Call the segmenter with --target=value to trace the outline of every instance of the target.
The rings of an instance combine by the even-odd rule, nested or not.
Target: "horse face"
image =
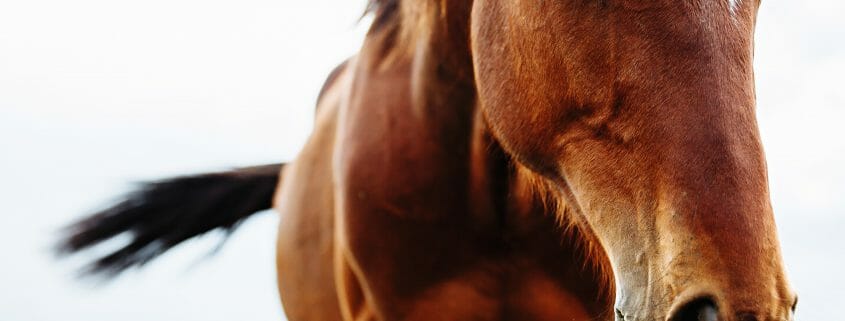
[[[753,33],[758,0],[622,0],[512,1],[474,0],[472,12],[471,40],[479,103],[492,130],[506,150],[521,163],[551,181],[583,226],[593,231],[610,259],[616,283],[617,317],[621,320],[790,320],[795,300],[785,278],[769,197],[766,167],[754,113]]]

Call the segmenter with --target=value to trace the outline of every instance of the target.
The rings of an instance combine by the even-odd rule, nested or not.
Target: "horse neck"
[[[474,73],[469,43],[469,1],[401,1],[401,8],[396,18],[395,31],[390,31],[386,37],[393,37],[392,45],[397,60],[406,60],[410,67],[411,95],[412,103],[418,111],[430,112],[434,109],[450,108],[455,109],[468,119],[474,117],[475,99]]]
[[[402,12],[412,10],[400,6],[417,6],[416,2],[393,0],[384,3],[398,3],[399,8],[388,8],[377,12],[376,21],[365,39],[364,45],[357,58],[355,80],[364,91],[379,90],[374,88],[389,87],[395,89],[391,94],[397,94],[404,97],[392,100],[388,112],[392,118],[402,118],[397,120],[414,129],[400,134],[432,138],[443,148],[452,151],[465,150],[473,136],[472,132],[476,124],[476,95],[472,62],[468,42],[468,7],[464,15],[450,9],[449,14],[421,15],[425,23],[408,20],[411,16]],[[420,1],[419,3],[436,3],[435,7],[427,6],[418,10],[440,12],[439,6],[441,2]],[[378,93],[364,92],[367,97]],[[384,103],[384,98],[374,103]],[[376,86],[370,86],[375,83],[381,83]]]
[[[453,94],[461,90],[472,89],[472,115],[470,173],[470,212],[474,212],[479,223],[502,224],[519,215],[545,215],[557,218],[562,236],[570,243],[585,268],[587,287],[598,285],[598,302],[613,302],[614,292],[613,275],[607,256],[589,225],[578,219],[568,207],[558,190],[545,178],[521,165],[507,155],[493,134],[477,105],[471,52],[469,50],[469,24],[472,1],[424,1],[436,7],[441,23],[435,24],[422,42],[414,56],[418,68],[413,76],[429,80],[416,83],[428,85],[417,88],[420,96],[432,100],[434,106],[442,106],[455,99]]]
[[[398,24],[372,30],[368,37],[372,51],[380,54],[380,62],[376,64],[380,70],[400,69],[407,73],[410,91],[409,104],[414,118],[431,130],[444,132],[463,141],[451,143],[468,147],[467,158],[454,160],[467,163],[468,211],[479,229],[508,229],[502,224],[517,212],[557,217],[561,224],[561,234],[577,249],[587,273],[592,276],[583,281],[600,286],[598,302],[613,302],[613,277],[606,256],[589,228],[570,215],[558,192],[544,178],[514,162],[499,145],[477,105],[472,59],[469,49],[469,1],[447,1],[439,3],[450,7],[438,11],[446,13],[437,16],[440,22],[428,26],[428,30],[418,33],[413,39],[398,40],[403,34]],[[406,50],[392,46],[411,45],[412,50]]]

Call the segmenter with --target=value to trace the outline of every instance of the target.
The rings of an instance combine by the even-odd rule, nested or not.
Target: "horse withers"
[[[219,227],[230,229],[256,211],[274,205],[280,215],[277,257],[279,294],[290,320],[651,320],[791,321],[797,300],[785,277],[769,196],[765,161],[756,122],[752,59],[757,0],[574,0],[570,1],[418,0],[375,0],[368,6],[375,18],[360,52],[332,72],[319,99],[314,133],[297,158],[285,166],[277,165],[173,179],[149,185],[124,202],[68,228],[65,251],[77,251],[128,230],[133,236],[127,246],[93,264],[94,271],[116,272],[144,263],[183,240]]]

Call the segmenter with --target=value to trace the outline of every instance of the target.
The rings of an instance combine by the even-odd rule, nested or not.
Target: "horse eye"
[[[798,301],[798,297],[796,296],[791,307],[792,312],[795,312],[797,307]]]

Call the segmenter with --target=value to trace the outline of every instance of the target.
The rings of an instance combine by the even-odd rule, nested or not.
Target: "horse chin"
[[[616,312],[616,321],[661,320],[655,316],[664,314],[669,309],[664,308],[663,304],[655,304],[649,302],[649,298],[659,297],[653,293],[653,285],[646,282],[647,278],[638,277],[628,271],[621,275],[617,272],[617,282],[616,289],[617,289],[615,306]]]
[[[657,272],[631,271],[623,271],[621,277],[617,278],[615,307],[616,311],[616,321],[652,321],[656,320],[677,321],[718,321],[718,310],[711,292],[698,287],[689,287],[680,294],[673,294],[671,288],[677,289],[678,283],[674,281],[673,286],[648,278],[647,275],[661,275]]]
[[[615,306],[616,312],[616,316],[615,321],[631,321],[654,320],[661,320],[666,319],[659,316],[664,315],[668,315],[668,309],[663,306],[663,304],[650,305],[645,299],[652,296],[642,292],[638,293],[624,292],[617,295],[617,302]]]

